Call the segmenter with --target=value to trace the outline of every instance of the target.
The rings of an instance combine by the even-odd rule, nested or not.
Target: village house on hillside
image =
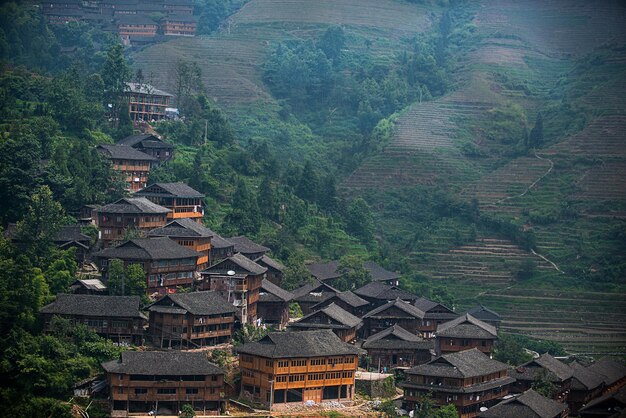
[[[439,325],[459,317],[454,311],[441,303],[435,302],[423,297],[421,297],[413,302],[414,306],[425,313],[420,323],[419,330],[425,338],[433,338],[435,331],[437,331]]]
[[[509,375],[517,380],[511,387],[511,393],[521,393],[531,388],[533,383],[540,378],[544,378],[550,381],[557,389],[553,399],[563,401],[570,389],[573,374],[573,370],[567,365],[558,360],[546,353],[514,369],[510,370]]]
[[[317,306],[335,296],[339,291],[328,284],[315,280],[314,282],[306,284],[294,290],[294,302],[297,302],[301,308],[304,315],[307,315],[315,311],[314,307]]]
[[[367,312],[367,310],[370,306],[368,302],[350,291],[337,291],[332,295],[327,295],[330,296],[311,308],[312,311],[316,311],[331,304],[335,304],[353,315],[360,317]]]
[[[146,187],[150,171],[153,165],[159,161],[157,159],[136,149],[126,145],[118,145],[102,144],[97,146],[97,150],[107,159],[111,162],[113,170],[118,171],[127,185],[127,190],[134,192]]]
[[[216,233],[214,235],[211,241],[210,260],[210,264],[214,264],[222,260],[235,254],[234,244],[227,239]]]
[[[209,267],[201,272],[202,279],[199,288],[205,290],[213,290],[218,292],[238,309],[238,315],[242,323],[254,323],[257,319],[257,306],[262,280],[264,279],[267,268],[258,265],[242,254],[238,253]]]
[[[603,358],[588,366],[589,370],[603,377],[604,386],[603,393],[604,394],[615,391],[625,385],[626,385],[626,365],[622,362],[609,358]]]
[[[168,220],[174,219],[189,218],[194,220],[199,223],[204,215],[204,195],[184,183],[178,182],[176,183],[155,183],[135,192],[133,196],[143,197],[158,205],[168,208],[170,211],[167,215]]]
[[[101,295],[106,295],[107,287],[103,284],[101,280],[97,279],[77,279],[69,286],[70,292],[74,294]]]
[[[602,396],[591,401],[579,410],[579,416],[582,418],[597,418],[601,417],[612,418],[622,418],[625,410],[626,410],[626,387],[623,387],[617,391],[609,392]]]
[[[289,324],[289,329],[296,331],[322,329],[329,329],[335,333],[343,342],[350,343],[355,342],[358,329],[362,326],[362,320],[346,311],[340,307],[334,304],[330,304],[317,311],[310,314],[293,323]]]
[[[502,319],[500,315],[496,312],[481,304],[473,308],[472,308],[466,312],[471,315],[475,318],[488,324],[494,326],[498,330],[499,330]]]
[[[280,331],[286,327],[289,320],[289,304],[294,298],[293,293],[279,287],[267,279],[263,278],[259,294],[259,299],[257,309],[257,316],[265,324],[276,326]]]
[[[247,343],[237,348],[242,379],[242,395],[271,407],[289,403],[302,403],[308,401],[318,403],[329,401],[351,402],[355,393],[355,374],[357,367],[359,350],[354,346],[344,343],[330,330],[277,333],[270,333],[258,342]]]
[[[148,84],[127,83],[125,91],[128,102],[129,113],[131,121],[143,121],[147,122],[158,121],[166,118],[166,110],[170,105],[170,101],[173,96],[169,93],[159,90]],[[145,29],[145,34],[152,30]],[[128,24],[132,25],[132,18]],[[144,31],[143,27],[138,29]],[[149,35],[144,36],[149,37]]]
[[[338,279],[342,277],[343,273],[339,271],[340,269],[340,261],[331,261],[329,262],[313,263],[306,266],[313,277],[321,281],[331,284]],[[371,281],[378,281],[393,286],[397,286],[399,283],[400,274],[386,270],[375,262],[367,261],[362,264],[364,268],[371,276]]]
[[[465,350],[472,348],[476,348],[487,355],[491,355],[494,344],[498,337],[495,327],[484,322],[478,320],[468,313],[448,322],[438,325],[435,341],[435,346],[436,354],[438,355]]]
[[[197,270],[201,270],[209,266],[211,262],[210,258],[211,246],[211,241],[214,233],[203,225],[189,218],[181,218],[169,222],[163,227],[154,229],[148,232],[148,237],[167,237],[182,246],[192,249],[200,254],[197,260]]]
[[[570,390],[567,396],[567,403],[572,414],[577,414],[580,409],[592,400],[602,395],[602,391],[604,387],[604,381],[603,377],[590,369],[579,364],[574,361],[570,366],[573,372]]]
[[[101,238],[105,247],[109,246],[115,241],[119,241],[123,240],[127,231],[132,230],[147,232],[155,228],[163,227],[166,223],[166,219],[170,209],[155,204],[143,197],[137,197],[133,198],[123,198],[109,204],[102,206],[97,209],[98,218],[97,225],[101,233]]]
[[[146,275],[147,294],[157,293],[162,295],[176,290],[177,287],[192,287],[194,280],[194,274],[196,270],[197,260],[200,254],[191,249],[181,246],[167,237],[157,237],[155,238],[138,238],[127,241],[116,247],[108,248],[94,254],[104,278],[107,279],[109,263],[113,259],[119,259],[123,261],[124,265],[137,264],[141,265]]]
[[[178,293],[166,295],[148,307],[149,315],[149,329],[148,334],[153,343],[161,348],[198,348],[230,342],[233,334],[236,308],[215,292],[209,291],[198,291],[200,292]]]
[[[142,134],[140,135],[134,135],[126,137],[117,142],[118,145],[124,145],[132,147],[153,157],[162,162],[172,159],[174,154],[174,145],[166,142],[154,135],[150,134]]]
[[[280,286],[282,282],[284,272],[286,268],[283,264],[278,261],[273,259],[266,255],[263,255],[255,259],[252,260],[259,265],[267,268],[266,276],[269,281],[278,286]]]
[[[424,313],[410,303],[398,298],[374,309],[363,316],[364,325],[361,334],[363,338],[367,338],[388,328],[394,325],[398,325],[414,335],[419,335],[419,326],[424,315]]]
[[[419,296],[413,294],[396,286],[389,285],[385,283],[381,282],[372,281],[353,291],[358,296],[368,301],[373,307],[377,307],[383,305],[388,302],[399,298],[400,299],[411,303],[419,299]]]
[[[394,325],[373,335],[363,342],[362,348],[367,350],[368,355],[371,359],[373,365],[390,370],[397,367],[411,367],[431,361],[434,351],[434,342],[420,337],[407,331],[399,325]]]
[[[116,296],[69,294],[58,294],[55,301],[41,308],[40,313],[43,319],[45,329],[49,329],[53,316],[59,316],[68,319],[75,324],[83,324],[101,336],[117,342],[137,345],[141,345],[143,341],[144,326],[148,319],[140,312],[141,300],[139,296]]]
[[[269,248],[256,243],[251,240],[245,236],[237,236],[233,237],[227,238],[234,246],[234,252],[239,253],[245,256],[251,260],[259,259],[264,255],[270,250]]]
[[[125,416],[129,413],[147,413],[156,409],[157,415],[173,415],[182,409],[183,404],[191,404],[196,412],[216,414],[224,410],[224,373],[218,366],[208,361],[206,352],[154,351],[127,351],[122,353],[120,359],[102,363],[105,372],[111,400],[112,416]],[[119,411],[125,411],[121,415]]]
[[[561,403],[545,397],[530,389],[522,394],[503,401],[485,411],[478,414],[478,418],[520,418],[524,417],[547,418],[568,418],[568,410],[567,406]]]
[[[404,392],[404,406],[409,410],[414,409],[419,403],[421,397],[431,392],[435,405],[454,404],[458,411],[460,418],[471,418],[476,417],[482,407],[491,407],[508,394],[510,386],[515,380],[507,375],[507,365],[491,359],[477,349],[471,349],[441,356],[425,364],[419,365],[407,371],[407,379],[402,385]]]

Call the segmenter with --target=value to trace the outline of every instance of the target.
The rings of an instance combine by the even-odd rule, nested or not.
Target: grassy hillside
[[[446,7],[425,2],[418,5],[398,0],[365,0],[318,1],[252,0],[232,16],[214,36],[176,40],[147,48],[133,56],[134,64],[164,89],[174,90],[174,67],[178,59],[199,62],[208,94],[230,115],[241,142],[267,142],[280,160],[309,159],[330,172],[337,172],[339,161],[351,160],[358,165],[341,180],[340,189],[348,199],[363,195],[375,212],[382,257],[399,270],[410,273],[408,279],[445,286],[456,295],[459,310],[481,301],[503,313],[505,329],[563,342],[568,349],[580,352],[626,352],[622,297],[626,291],[626,187],[623,174],[626,167],[624,126],[626,122],[626,7],[619,1],[592,3],[583,0],[527,1],[505,0],[461,3]],[[357,132],[355,118],[331,108],[317,111],[290,108],[285,100],[276,99],[263,81],[263,66],[278,42],[293,39],[317,39],[331,24],[341,25],[346,34],[345,55],[352,61],[363,57],[383,69],[398,66],[398,57],[412,51],[414,38],[437,28],[444,11],[455,10],[473,16],[465,28],[452,28],[449,38],[451,54],[446,61],[450,87],[443,97],[415,102],[389,119],[394,129],[385,140]],[[543,117],[543,139],[529,147],[529,135],[540,112]],[[369,139],[369,154],[355,150],[356,144]]]

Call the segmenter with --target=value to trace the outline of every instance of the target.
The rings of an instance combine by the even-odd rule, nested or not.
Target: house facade
[[[130,119],[134,121],[144,121],[148,122],[161,120],[166,118],[166,113],[165,109],[169,107],[172,95],[168,93],[155,88],[149,84],[127,83],[127,87],[125,92],[128,102]],[[145,28],[145,34],[140,35],[148,37],[147,33],[152,31],[152,28]],[[138,30],[144,30],[143,27]],[[154,29],[156,33],[156,26]]]
[[[127,190],[134,192],[146,187],[150,170],[153,165],[159,160],[151,156],[126,145],[112,145],[104,144],[97,147],[98,151],[106,158],[111,161],[112,168],[120,174],[127,185]]]
[[[127,241],[116,247],[104,249],[94,255],[105,279],[108,275],[109,264],[112,259],[119,259],[123,261],[124,265],[137,264],[141,265],[146,275],[146,294],[157,294],[162,295],[175,292],[178,287],[189,288],[194,284],[197,260],[200,254],[188,248],[179,245],[175,242],[166,237],[156,237],[154,238],[138,238]]]
[[[459,317],[454,311],[441,303],[435,302],[423,297],[421,297],[413,302],[414,306],[424,313],[423,317],[419,326],[420,333],[426,338],[433,338],[437,329],[438,329],[439,325],[447,322]]]
[[[361,334],[363,338],[367,338],[388,328],[394,325],[398,325],[409,332],[415,335],[420,335],[419,326],[424,315],[424,313],[408,302],[398,298],[374,309],[363,316],[364,325]]]
[[[434,350],[434,341],[424,339],[407,331],[398,325],[394,325],[371,336],[363,342],[362,348],[367,350],[368,355],[371,359],[371,365],[390,370],[399,367],[411,367],[429,362],[433,358]]]
[[[478,414],[479,418],[508,418],[525,417],[548,418],[567,418],[569,415],[567,406],[561,403],[545,397],[530,389],[522,394],[503,401],[491,408]]]
[[[242,378],[241,395],[267,405],[272,409],[286,404],[310,401],[317,403],[328,401],[351,402],[355,392],[354,378],[358,363],[358,349],[352,345],[344,343],[331,330],[318,330],[289,333],[270,333],[258,342],[248,343],[237,348]]]
[[[355,343],[357,336],[357,331],[362,325],[361,319],[353,315],[334,304],[330,304],[317,311],[310,314],[293,323],[289,324],[289,329],[296,331],[323,329],[328,329],[335,333],[343,342],[350,343]]]
[[[550,381],[557,389],[554,395],[554,399],[560,401],[564,401],[570,389],[572,380],[573,372],[572,368],[551,356],[552,355],[546,353],[541,356],[511,370],[509,373],[516,381],[511,387],[511,393],[522,393],[530,389],[535,381],[539,379],[544,379]]]
[[[154,229],[148,232],[148,237],[167,237],[182,246],[192,249],[200,254],[197,260],[197,269],[199,271],[208,267],[210,263],[211,241],[214,233],[203,225],[188,218],[181,218],[169,222],[163,227]]]
[[[280,330],[285,329],[289,320],[289,303],[293,300],[294,294],[281,288],[273,283],[268,279],[263,278],[259,294],[259,299],[257,309],[257,315],[263,323],[275,326]]]
[[[156,183],[148,186],[134,193],[135,196],[145,198],[156,204],[170,209],[167,215],[168,219],[176,219],[189,218],[201,223],[201,220],[204,215],[204,195],[184,183]]]
[[[154,344],[162,348],[201,348],[231,342],[234,325],[236,308],[217,293],[209,291],[198,291],[200,292],[178,293],[166,295],[148,307],[149,315],[149,322],[148,335]]]
[[[468,313],[453,320],[438,325],[435,341],[435,346],[436,354],[439,355],[475,348],[488,355],[491,355],[494,343],[498,340],[497,332],[495,327],[479,320]]]
[[[151,134],[144,134],[142,135],[135,135],[129,136],[118,141],[118,145],[124,145],[129,146],[155,158],[161,162],[167,161],[174,157],[174,146],[171,144],[164,141],[160,138]]]
[[[509,393],[509,387],[515,380],[507,375],[507,365],[491,359],[477,349],[469,350],[443,355],[425,364],[419,365],[407,371],[406,381],[402,385],[404,392],[403,404],[409,411],[418,408],[421,397],[430,393],[435,404],[440,406],[452,404],[456,407],[460,418],[471,418],[476,417],[482,408],[490,408],[496,404]]]
[[[102,363],[110,395],[113,416],[125,416],[129,413],[142,413],[155,412],[159,415],[172,415],[181,410],[184,404],[189,404],[200,414],[217,414],[225,408],[224,391],[224,372],[214,364],[209,362],[205,352],[158,351],[127,351],[122,353],[120,359]]]
[[[143,344],[144,326],[148,319],[140,312],[141,300],[139,296],[117,296],[70,294],[58,294],[55,301],[41,308],[40,312],[44,325],[44,329],[49,329],[53,316],[58,316],[68,319],[75,324],[83,324],[101,336],[117,342],[138,345]]]

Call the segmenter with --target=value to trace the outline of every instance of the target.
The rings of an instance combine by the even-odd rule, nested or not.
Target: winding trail
[[[549,161],[550,165],[549,169],[542,175],[537,179],[522,193],[518,195],[506,197],[495,202],[496,205],[500,204],[508,200],[516,198],[525,196],[533,187],[549,174],[550,174],[554,167],[554,163],[551,159],[547,158],[543,158],[538,155],[536,151],[534,151],[534,156],[541,160],[545,160]]]

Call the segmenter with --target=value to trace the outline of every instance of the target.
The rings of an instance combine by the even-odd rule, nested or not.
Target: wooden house
[[[333,295],[328,295],[329,297],[312,307],[310,311],[316,311],[333,303],[355,316],[360,317],[364,315],[370,307],[370,303],[348,290],[343,292],[337,290]]]
[[[334,304],[330,304],[317,311],[305,316],[297,321],[289,324],[289,330],[302,331],[320,329],[331,329],[343,342],[352,343],[356,340],[357,335],[357,331],[362,325],[362,320],[346,311]]]
[[[128,414],[139,413],[154,415],[177,415],[185,404],[192,405],[193,409],[203,415],[209,414],[214,415],[225,409],[224,390],[224,372],[214,364],[209,362],[206,352],[156,351],[126,351],[121,353],[120,359],[102,363],[109,389],[112,411],[110,416],[128,416]]]
[[[161,28],[165,36],[182,36],[191,37],[195,36],[197,25],[197,18],[192,15],[186,14],[172,14],[163,18],[161,25]]]
[[[101,336],[111,339],[117,342],[141,345],[143,341],[144,326],[148,319],[140,312],[141,300],[139,296],[115,296],[72,294],[58,294],[55,301],[41,308],[40,313],[43,319],[45,329],[49,328],[53,317],[58,316],[68,319],[75,324],[83,324]]]
[[[557,390],[553,398],[559,401],[564,401],[570,388],[573,374],[572,368],[546,353],[516,368],[509,371],[510,376],[517,380],[511,387],[511,393],[521,393],[531,388],[533,383],[539,379],[546,379],[556,386]]]
[[[184,183],[179,182],[177,183],[156,183],[148,186],[134,193],[134,196],[143,197],[158,205],[168,208],[170,211],[167,215],[168,219],[176,219],[189,218],[201,223],[201,220],[204,215],[204,195]]]
[[[570,366],[573,372],[570,390],[567,396],[567,403],[572,414],[576,415],[581,408],[592,400],[601,396],[604,388],[604,381],[603,377],[592,370],[577,363],[573,362]]]
[[[424,313],[408,302],[398,298],[387,303],[372,310],[363,316],[364,325],[361,334],[363,338],[367,338],[372,335],[376,334],[394,325],[398,325],[414,335],[420,335],[419,326],[424,315]]]
[[[276,327],[281,330],[286,327],[289,320],[289,305],[294,296],[293,293],[281,288],[267,279],[263,278],[259,294],[259,300],[257,306],[257,316],[262,322]]]
[[[208,291],[197,291],[199,292],[177,293],[166,295],[148,307],[149,315],[149,325],[148,334],[154,344],[162,348],[198,348],[231,342],[235,319],[236,308],[216,292]]]
[[[202,280],[199,287],[206,290],[213,290],[218,292],[238,309],[238,315],[242,323],[254,323],[257,319],[257,306],[262,280],[264,279],[267,268],[258,265],[248,258],[238,253],[215,264],[201,272]]]
[[[139,197],[137,198],[123,198],[109,204],[100,207],[97,211],[98,216],[97,225],[100,231],[100,237],[103,241],[104,246],[108,247],[115,241],[122,241],[129,230],[138,230],[146,233],[152,229],[164,226],[167,220],[167,215],[171,210],[151,202],[145,198]]]
[[[69,286],[71,293],[77,294],[98,295],[106,295],[107,287],[98,279],[78,279]]]
[[[436,354],[438,355],[465,350],[472,348],[476,348],[487,355],[491,355],[494,344],[498,337],[495,327],[479,320],[468,313],[455,319],[438,325],[435,341],[435,346]]]
[[[278,286],[280,286],[282,282],[284,272],[286,268],[283,264],[273,259],[266,255],[262,255],[262,256],[252,260],[259,265],[267,268],[266,276],[269,281]]]
[[[258,244],[254,242],[245,236],[236,236],[228,238],[228,241],[234,245],[234,252],[239,253],[243,255],[252,260],[255,260],[260,258],[267,253],[270,249],[264,246]]]
[[[495,327],[498,331],[500,326],[502,319],[500,315],[496,312],[481,304],[467,311],[467,313],[472,315],[475,318]]]
[[[131,36],[138,37],[145,37],[154,38],[157,33],[158,28],[158,24],[148,16],[135,14],[131,15],[125,14],[117,14],[115,17],[118,35],[123,38]]]
[[[123,145],[130,146],[155,158],[160,161],[167,161],[173,158],[174,152],[174,145],[166,142],[154,135],[150,134],[144,134],[140,135],[135,135],[129,136],[118,141],[118,145]]]
[[[602,396],[591,401],[579,410],[579,414],[580,418],[598,418],[602,417],[611,418],[623,418],[626,407],[626,387],[620,387],[622,388],[615,391],[609,392]]]
[[[589,370],[601,376],[602,376],[604,384],[603,394],[615,391],[626,384],[626,365],[622,362],[607,357],[599,360],[588,366]]]
[[[201,224],[189,218],[179,218],[171,221],[161,228],[156,228],[148,232],[148,237],[167,237],[182,246],[192,249],[200,254],[197,261],[197,270],[199,271],[209,266],[210,262],[211,240],[214,235],[212,231]]]
[[[227,239],[223,237],[216,233],[215,232],[211,242],[210,259],[210,263],[214,264],[226,258],[233,256],[235,253],[234,248],[234,244]]]
[[[401,385],[404,390],[403,404],[407,410],[412,410],[419,407],[420,398],[430,393],[435,404],[440,406],[452,404],[456,407],[460,418],[471,418],[476,417],[482,408],[490,408],[496,404],[509,393],[509,387],[515,380],[507,375],[507,365],[491,359],[477,349],[471,349],[440,356],[425,364],[416,366],[406,372],[407,377],[405,382]]]
[[[335,261],[307,264],[307,268],[313,277],[321,281],[330,283],[331,284],[343,275],[340,271],[340,262],[335,260]],[[393,286],[397,286],[399,283],[400,274],[389,271],[376,263],[371,261],[367,261],[363,263],[364,269],[371,274],[371,281],[381,282]]]
[[[111,161],[112,167],[115,171],[119,172],[125,182],[129,191],[134,192],[146,187],[150,170],[153,164],[159,160],[151,156],[126,145],[116,145],[102,144],[97,147],[98,151],[106,158]]]
[[[368,355],[371,359],[371,365],[377,367],[378,369],[385,368],[389,370],[398,367],[411,367],[429,362],[432,358],[434,353],[434,342],[420,337],[407,331],[398,325],[394,325],[371,336],[361,344],[363,349],[367,350]]]
[[[155,88],[149,84],[128,83],[125,90],[129,108],[129,114],[132,121],[144,121],[148,122],[161,120],[166,118],[166,108],[168,108],[172,95],[168,93]]]
[[[164,8],[168,14],[189,15],[193,14],[194,8],[194,4],[192,0],[164,0]]]
[[[435,332],[440,324],[447,322],[459,317],[454,311],[441,303],[435,302],[423,297],[419,298],[413,302],[415,307],[424,312],[424,317],[423,317],[419,327],[420,331],[425,338],[433,338]]]
[[[196,272],[197,258],[201,255],[192,249],[181,246],[167,237],[157,237],[153,238],[138,238],[127,241],[116,247],[107,248],[93,255],[97,259],[105,281],[107,277],[109,264],[112,259],[121,259],[126,267],[131,264],[140,264],[146,274],[147,294],[163,294],[175,292],[178,287],[191,288],[194,282],[194,273]]]
[[[326,283],[315,280],[311,283],[308,283],[293,291],[294,295],[294,302],[297,302],[301,308],[304,315],[307,315],[315,311],[314,306],[324,306],[320,304],[328,300],[337,294],[339,291]]]
[[[502,401],[496,405],[478,414],[479,418],[519,418],[523,417],[546,418],[568,418],[568,406],[561,403],[545,397],[531,389],[523,393]]]
[[[319,403],[326,401],[352,402],[355,391],[354,381],[358,363],[358,349],[352,345],[344,343],[330,330],[271,333],[257,342],[247,343],[237,348],[242,382],[241,395],[267,405],[272,409],[283,404],[311,402]]]
[[[388,302],[399,298],[400,299],[409,302],[413,302],[420,298],[419,297],[396,286],[389,285],[385,283],[381,282],[372,281],[353,291],[358,296],[368,301],[373,307],[377,307],[383,305]]]
[[[82,233],[80,225],[66,225],[61,227],[53,239],[53,241],[60,249],[65,250],[71,248],[75,248],[76,253],[75,254],[76,261],[79,265],[86,261],[88,257],[92,244],[92,238]]]

